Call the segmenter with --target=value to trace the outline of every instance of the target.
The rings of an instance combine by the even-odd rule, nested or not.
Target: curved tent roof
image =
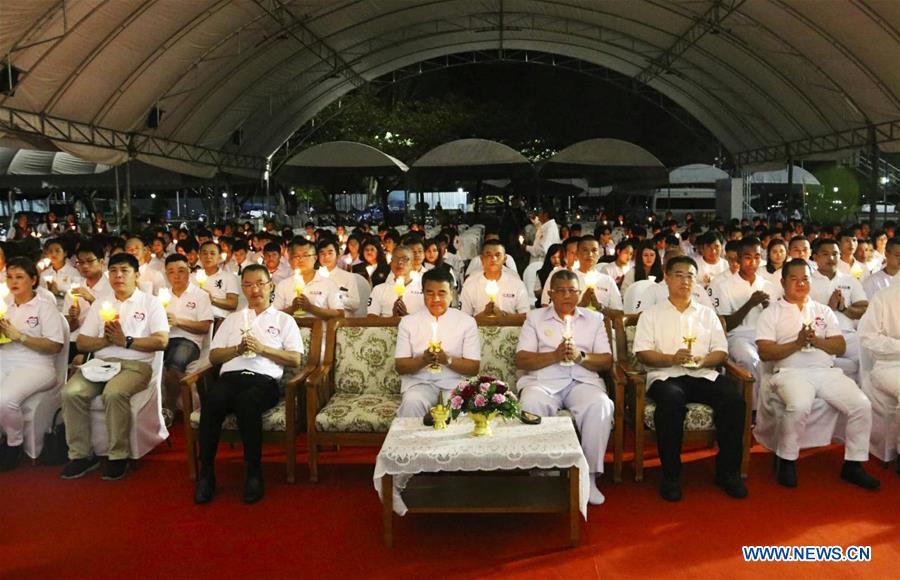
[[[0,147],[0,176],[13,175],[45,176],[50,175],[80,175],[100,173],[107,171],[109,166],[86,161],[64,152],[45,151]]]
[[[128,132],[137,131],[179,143],[265,158],[316,113],[343,94],[402,67],[435,57],[477,51],[534,51],[575,58],[619,72],[666,95],[705,125],[733,153],[900,119],[900,67],[895,66],[900,40],[900,12],[894,2],[846,0],[830,2],[715,0],[670,1],[644,0],[507,0],[487,3],[482,0],[361,0],[338,3],[328,0],[195,0],[191,2],[4,0],[0,9],[0,50],[21,73],[13,95],[0,95],[1,107]],[[156,128],[147,128],[148,114],[156,104],[163,113]],[[101,156],[100,150],[85,148],[85,155]],[[900,150],[896,140],[884,149]]]
[[[751,176],[751,183],[766,184],[788,184],[788,170],[785,168],[780,170],[762,171],[755,172]],[[794,185],[804,184],[805,185],[820,185],[819,180],[811,173],[802,167],[794,166],[792,178]]]
[[[665,182],[668,175],[663,164],[650,152],[632,143],[616,139],[596,138],[575,143],[558,152],[545,162],[541,170],[542,177],[558,176],[563,177],[572,177],[581,176],[588,177],[593,184],[631,183],[639,182],[646,183]]]
[[[278,178],[291,179],[318,178],[337,174],[346,175],[373,176],[401,175],[409,169],[403,162],[369,145],[347,141],[336,141],[316,145],[302,151],[289,159],[278,173]]]
[[[531,162],[517,151],[502,143],[483,139],[461,139],[437,146],[424,154],[412,164],[410,171],[419,179],[427,176],[441,178],[498,178],[524,175],[531,170]]]
[[[706,164],[690,164],[676,168],[669,172],[669,185],[676,185],[703,184],[714,184],[721,179],[728,179],[730,176],[727,172],[717,167]]]

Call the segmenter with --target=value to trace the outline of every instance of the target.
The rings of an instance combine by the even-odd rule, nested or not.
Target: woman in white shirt
[[[775,284],[780,286],[782,275],[781,269],[787,259],[787,245],[783,239],[777,238],[773,238],[769,243],[767,247],[767,253],[766,264],[758,269],[758,274]]]
[[[56,381],[55,356],[61,349],[65,340],[62,318],[58,312],[54,303],[37,295],[39,276],[34,263],[30,259],[18,257],[11,260],[7,267],[7,283],[10,294],[0,306],[0,337],[0,369],[0,430],[6,437],[0,448],[0,471],[9,471],[18,466],[23,456],[24,418],[21,407],[23,402],[36,393],[54,388]]]

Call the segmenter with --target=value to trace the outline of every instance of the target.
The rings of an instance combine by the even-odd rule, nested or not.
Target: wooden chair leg
[[[296,477],[296,433],[295,408],[291,396],[287,396],[286,401],[285,451],[286,457],[286,479],[288,483],[295,483]]]
[[[308,449],[307,453],[310,482],[314,483],[318,481],[318,446],[315,440],[315,437],[311,429],[308,433],[307,445]]]
[[[637,414],[642,414],[643,410],[636,410],[635,425],[635,438],[634,461],[634,478],[637,483],[643,481],[643,471],[645,436],[643,418]]]
[[[614,475],[613,479],[615,483],[621,483],[622,481],[624,446],[624,412],[618,412],[614,429]]]

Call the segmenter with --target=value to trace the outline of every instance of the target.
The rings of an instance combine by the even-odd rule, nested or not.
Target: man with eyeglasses
[[[112,300],[113,290],[108,279],[103,272],[103,248],[91,241],[86,241],[81,243],[76,253],[77,260],[76,265],[84,282],[80,287],[73,289],[66,293],[62,310],[69,325],[71,342],[69,354],[70,363],[77,353],[76,341],[91,305],[96,301]]]
[[[329,277],[323,277],[315,268],[317,256],[315,245],[300,237],[289,245],[288,259],[290,266],[294,271],[294,275],[277,283],[273,307],[291,316],[314,317],[325,320],[345,316],[336,285]],[[302,278],[302,283],[298,278]]]
[[[647,367],[647,396],[657,404],[654,415],[658,452],[663,472],[663,479],[659,492],[663,499],[674,502],[682,499],[681,480],[681,451],[687,403],[700,403],[712,407],[719,450],[716,460],[715,483],[733,498],[745,498],[748,493],[739,473],[742,458],[745,404],[736,384],[718,371],[728,356],[727,339],[715,310],[699,303],[691,297],[694,285],[699,283],[697,263],[690,257],[678,256],[667,260],[664,281],[668,289],[668,299],[645,310],[639,319],[632,348],[638,360]]]
[[[393,258],[390,264],[391,274],[386,282],[376,286],[371,293],[367,310],[367,317],[388,317],[395,316],[400,317],[415,313],[425,308],[421,282],[421,278],[410,276],[412,256],[411,250],[405,246],[399,246],[395,248]],[[403,280],[403,293],[398,295],[399,287],[398,280]]]
[[[581,294],[578,275],[562,268],[550,276],[550,306],[530,311],[522,328],[517,346],[516,366],[527,373],[518,380],[517,385],[523,410],[542,416],[555,416],[561,408],[570,410],[577,424],[590,473],[590,489],[589,502],[596,505],[606,501],[595,480],[603,471],[603,460],[612,426],[614,406],[606,391],[606,386],[598,373],[610,369],[613,360],[601,313],[578,307]]]
[[[264,497],[264,487],[261,466],[262,414],[279,402],[279,382],[286,367],[299,367],[302,362],[303,346],[299,329],[293,318],[270,305],[272,283],[267,267],[260,265],[250,265],[242,271],[241,286],[249,307],[228,315],[217,331],[211,344],[210,363],[221,366],[218,378],[212,386],[201,393],[202,409],[199,428],[200,468],[195,488],[194,500],[198,505],[212,501],[216,488],[214,464],[224,419],[230,413],[235,413],[243,447],[246,470],[243,495],[244,503],[255,503]]]
[[[777,482],[785,487],[797,487],[796,462],[799,456],[800,445],[816,398],[821,398],[842,414],[846,423],[844,461],[840,475],[842,479],[869,490],[877,489],[881,483],[865,471],[861,463],[869,459],[869,442],[872,425],[872,409],[870,401],[854,382],[835,366],[835,357],[844,354],[846,343],[837,317],[831,308],[814,300],[811,294],[811,270],[805,260],[793,259],[782,267],[782,285],[785,295],[764,311],[757,322],[757,343],[761,360],[773,362],[774,375],[761,387],[757,428],[764,427],[766,417],[773,415],[767,408],[771,399],[779,399],[784,405],[784,412],[777,420]]]
[[[108,459],[103,478],[109,480],[122,479],[127,472],[131,429],[131,397],[148,388],[152,373],[151,365],[156,351],[164,351],[168,343],[169,327],[165,312],[156,297],[137,289],[139,263],[132,254],[120,253],[110,257],[108,270],[114,298],[109,301],[116,313],[115,320],[103,322],[100,316],[102,301],[95,300],[87,315],[77,340],[78,351],[89,353],[106,362],[120,364],[120,370],[106,382],[90,381],[80,369],[62,389],[62,413],[65,422],[70,461],[62,472],[62,479],[73,479],[81,477],[99,466],[99,461],[92,453],[91,420],[91,405],[95,397],[102,394],[109,440]]]

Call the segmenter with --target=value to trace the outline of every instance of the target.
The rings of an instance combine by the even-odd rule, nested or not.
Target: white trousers
[[[872,414],[871,403],[858,386],[837,367],[825,369],[784,369],[772,376],[772,387],[785,404],[785,412],[780,421],[776,454],[785,460],[796,460],[799,455],[799,439],[807,427],[807,423],[815,398],[821,398],[846,417],[845,461],[867,461],[869,456],[869,441],[872,424]]]
[[[762,363],[758,353],[758,348],[756,344],[754,334],[729,334],[727,339],[729,357],[746,370],[752,374],[754,379],[753,390],[753,409],[757,408],[761,381]]]
[[[402,392],[401,404],[397,412],[397,417],[423,417],[429,413],[432,407],[437,404],[439,394],[442,389],[427,383],[421,383],[412,386]],[[444,393],[445,404],[448,399],[447,395],[449,391]]]
[[[881,366],[873,369],[870,375],[872,387],[870,394],[879,404],[883,408],[894,411],[893,421],[900,423],[900,367],[896,366],[890,367]],[[897,448],[900,449],[900,429],[897,429]]]
[[[524,387],[519,394],[521,406],[523,410],[545,417],[554,417],[561,408],[569,410],[575,420],[581,439],[581,444],[588,462],[590,473],[603,473],[603,462],[612,426],[614,411],[614,405],[603,387],[578,382],[574,382],[560,391],[551,393],[539,386]]]
[[[24,401],[36,393],[52,389],[56,383],[56,370],[52,365],[44,366],[38,365],[19,367],[4,364],[4,368],[0,372],[0,431],[5,432],[8,446],[17,446],[23,444],[24,422],[24,416],[21,410],[21,406]]]

